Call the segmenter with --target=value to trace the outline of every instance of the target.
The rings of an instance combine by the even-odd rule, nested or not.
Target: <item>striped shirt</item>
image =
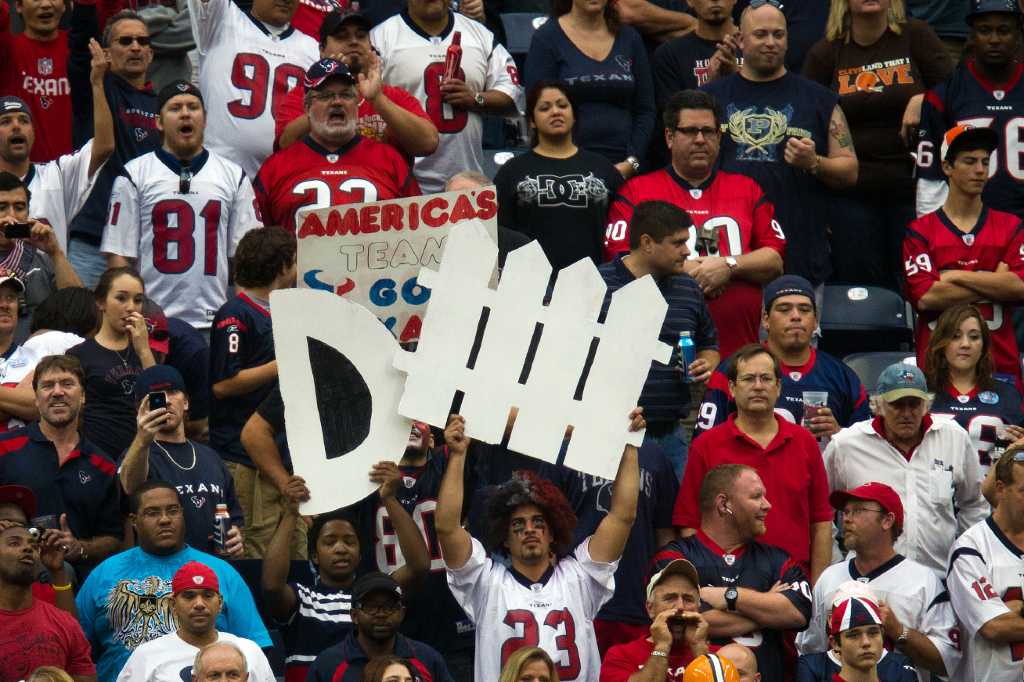
[[[697,350],[716,350],[718,346],[717,333],[700,287],[694,279],[687,275],[678,275],[655,280],[668,305],[668,309],[659,337],[661,341],[675,347],[679,340],[681,332],[690,332]],[[675,367],[653,362],[638,403],[644,410],[644,415],[648,423],[678,420],[688,414],[690,403],[689,388]],[[602,321],[607,312],[613,293],[636,279],[622,260],[629,254],[623,254],[600,266],[599,271],[607,286],[606,295],[601,314]]]
[[[351,595],[348,590],[326,588],[317,581],[316,585],[311,587],[297,583],[289,583],[296,595],[296,605],[290,617],[282,629],[286,653],[286,682],[305,682],[309,667],[321,652],[343,640],[353,628],[351,613]]]

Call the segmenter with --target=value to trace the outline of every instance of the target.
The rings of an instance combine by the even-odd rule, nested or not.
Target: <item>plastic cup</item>
[[[828,391],[802,391],[803,412],[803,416],[801,424],[804,428],[810,428],[810,420],[817,416],[819,412],[819,408],[827,407]]]

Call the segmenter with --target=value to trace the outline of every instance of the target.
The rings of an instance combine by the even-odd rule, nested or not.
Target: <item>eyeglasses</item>
[[[736,379],[736,383],[747,386],[751,386],[759,382],[766,386],[771,386],[775,384],[777,380],[776,376],[772,374],[763,374],[757,375],[750,374],[740,376]]]
[[[766,5],[769,5],[776,8],[780,10],[783,8],[783,4],[778,0],[752,0],[749,4],[749,8],[753,9],[757,9]]]
[[[147,36],[121,36],[116,39],[115,42],[122,47],[128,47],[137,42],[140,47],[146,47],[150,45],[151,39]]]
[[[187,166],[183,166],[180,170],[179,179],[179,194],[188,194],[190,191],[190,183],[193,176],[191,169]]]
[[[706,138],[717,137],[720,133],[720,129],[716,127],[691,127],[693,126],[682,127],[676,126],[675,131],[686,137],[695,138],[699,134]]]
[[[845,509],[841,511],[841,515],[843,518],[856,516],[865,512],[876,512],[885,514],[889,512],[881,508],[853,507],[855,508]]]
[[[356,605],[358,609],[371,614],[375,613],[379,614],[386,615],[396,612],[402,608],[401,602],[395,601],[387,601],[389,602],[369,603],[360,603]]]
[[[314,92],[311,96],[312,100],[323,103],[330,103],[337,99],[344,101],[352,101],[356,99],[357,93],[353,90],[346,90],[342,91]]]

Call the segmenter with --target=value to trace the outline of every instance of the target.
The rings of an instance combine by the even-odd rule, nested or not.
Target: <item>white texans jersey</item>
[[[614,574],[619,563],[599,563],[589,557],[589,536],[568,556],[560,560],[536,583],[488,557],[482,544],[473,537],[471,557],[462,568],[447,570],[448,582],[454,597],[476,626],[475,680],[496,680],[510,655],[520,648],[537,646],[549,653],[557,667],[559,679],[568,682],[599,682],[601,661],[593,625],[594,618],[603,604],[611,598],[615,587]]]
[[[953,607],[960,622],[961,642],[963,650],[963,663],[951,680],[965,682],[1020,682],[1024,673],[1024,642],[1014,644],[991,642],[982,637],[979,631],[983,625],[994,618],[1010,612],[1004,602],[1022,599],[1022,586],[1024,582],[1024,552],[1005,536],[990,517],[973,526],[960,536],[951,548],[947,584]]]
[[[31,194],[29,208],[29,217],[47,222],[53,229],[62,250],[67,251],[68,225],[80,209],[91,191],[96,174],[89,174],[93,143],[90,139],[81,149],[71,154],[67,154],[49,162],[32,164],[24,180]]]
[[[960,637],[954,612],[948,593],[934,571],[914,561],[898,555],[867,575],[859,573],[853,559],[828,566],[815,584],[813,596],[813,614],[808,627],[797,635],[796,642],[799,653],[803,655],[828,651],[830,647],[826,630],[829,612],[838,588],[847,581],[860,581],[870,588],[881,602],[887,604],[902,625],[926,635],[936,647],[948,671],[956,670],[961,656],[959,645]],[[932,674],[924,669],[917,669],[920,682],[929,682]],[[894,643],[886,642],[886,647],[891,648]]]
[[[272,153],[275,127],[274,114],[289,90],[302,84],[305,72],[320,57],[317,41],[290,26],[276,34],[264,24],[239,8],[232,0],[189,0],[192,26],[199,56],[199,86],[204,98],[207,114],[205,146],[239,164],[249,178],[254,178],[264,160]]]
[[[461,33],[462,58],[459,76],[475,92],[497,90],[513,98],[519,111],[523,110],[523,93],[513,58],[484,25],[459,13],[453,13],[445,30],[439,36],[427,36],[404,11],[386,20],[370,31],[371,42],[381,55],[383,80],[390,85],[403,88],[417,98],[440,133],[439,145],[434,154],[416,159],[414,173],[423,193],[441,192],[449,177],[461,171],[482,171],[482,117],[479,113],[455,108],[443,102],[440,84],[444,74],[447,49],[456,31]]]
[[[109,216],[101,247],[101,251],[134,259],[146,286],[146,294],[161,306],[168,317],[179,317],[200,330],[209,328],[216,312],[226,302],[229,268],[228,262],[245,231],[262,225],[256,213],[254,193],[249,179],[238,165],[207,149],[193,159],[184,177],[192,176],[185,184],[179,160],[161,148],[129,161],[122,174],[115,181],[110,202]]]

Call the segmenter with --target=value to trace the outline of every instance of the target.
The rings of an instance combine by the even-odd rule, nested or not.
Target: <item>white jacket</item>
[[[910,461],[877,431],[873,419],[856,423],[834,435],[824,453],[825,465],[831,490],[849,490],[872,481],[884,482],[898,493],[904,508],[904,531],[895,544],[896,551],[933,570],[941,578],[945,577],[949,550],[958,535],[987,516],[989,508],[980,491],[981,477],[979,461],[966,431],[953,420],[940,420],[932,422],[918,447],[913,451]]]

